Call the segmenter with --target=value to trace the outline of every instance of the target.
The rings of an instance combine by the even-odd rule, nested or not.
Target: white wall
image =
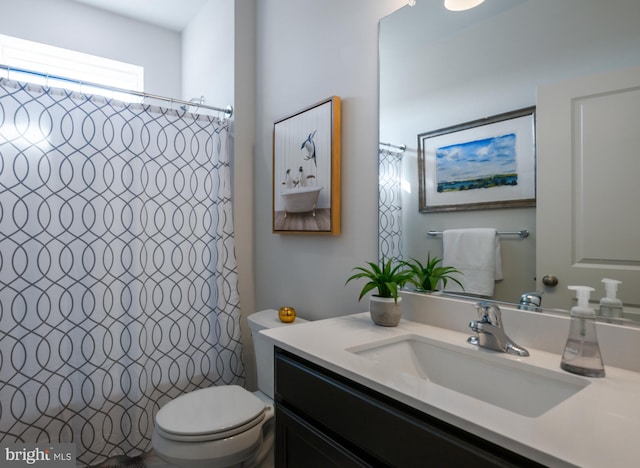
[[[179,97],[181,89],[181,59],[180,34],[155,26],[129,19],[68,0],[22,0],[18,1],[0,0],[0,33],[24,39],[43,43],[143,66],[145,70],[145,91],[164,96]]]
[[[219,107],[234,106],[234,113],[232,123],[232,181],[236,254],[238,264],[241,322],[243,335],[245,367],[248,387],[255,388],[255,366],[252,343],[246,317],[255,311],[254,262],[254,247],[253,168],[255,133],[255,93],[256,85],[255,62],[255,0],[208,0],[182,33],[183,69],[183,97],[187,99],[204,95],[207,104]]]
[[[407,0],[259,0],[257,4],[257,73],[255,183],[255,231],[256,309],[278,308],[284,305],[293,306],[303,318],[317,319],[357,312],[368,309],[366,301],[358,303],[357,298],[362,285],[344,283],[353,267],[377,258],[377,215],[378,67],[378,20],[405,4]],[[275,121],[333,95],[341,96],[342,102],[342,233],[338,236],[272,234],[272,129]]]
[[[182,95],[187,99],[205,97],[205,104],[221,107],[232,104],[234,88],[234,0],[208,0],[190,22],[182,34]]]
[[[240,304],[243,318],[257,310],[255,303],[255,274],[254,189],[254,157],[256,126],[256,0],[235,0],[234,53],[234,104],[235,113],[233,130],[234,136],[234,184],[233,195],[236,242],[236,252],[239,268],[239,276]],[[254,358],[253,345],[246,321],[243,320],[244,351],[247,387],[255,388]]]

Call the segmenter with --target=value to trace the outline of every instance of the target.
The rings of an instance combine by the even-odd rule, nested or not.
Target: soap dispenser
[[[623,314],[623,304],[621,300],[617,298],[617,290],[618,286],[622,282],[614,279],[605,278],[601,280],[605,285],[606,296],[601,298],[600,304],[599,315],[610,318],[622,318]]]
[[[590,292],[595,289],[585,286],[568,286],[568,289],[577,291],[578,305],[571,308],[570,330],[561,361],[561,368],[569,372],[589,377],[605,377],[605,372],[596,334],[595,320],[596,316],[595,311],[589,307]]]

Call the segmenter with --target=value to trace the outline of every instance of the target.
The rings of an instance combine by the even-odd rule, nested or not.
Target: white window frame
[[[0,72],[10,79],[31,82],[46,86],[59,87],[89,94],[97,94],[129,102],[139,102],[141,97],[89,85],[87,83],[133,91],[144,92],[144,67],[62,48],[0,34],[0,64],[9,67],[9,71]],[[36,73],[22,73],[11,68],[28,70]],[[64,79],[57,79],[53,77],[61,77]]]

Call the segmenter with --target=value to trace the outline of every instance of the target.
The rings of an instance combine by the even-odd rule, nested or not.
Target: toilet
[[[273,345],[259,334],[259,330],[292,325],[280,322],[277,310],[267,310],[253,313],[248,318],[255,350],[259,391],[253,393],[237,385],[217,386],[196,390],[182,395],[164,405],[156,415],[152,446],[158,456],[168,463],[182,468],[219,467],[273,467],[273,452],[275,432],[273,398],[274,387],[273,364]],[[294,324],[305,322],[302,318],[295,318]]]

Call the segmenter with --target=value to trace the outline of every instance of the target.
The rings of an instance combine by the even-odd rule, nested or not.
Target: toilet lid
[[[156,415],[156,424],[163,432],[176,435],[191,436],[206,435],[227,432],[251,422],[256,419],[262,417],[265,409],[265,403],[254,395],[243,388],[236,385],[205,388],[184,394],[164,405]]]

